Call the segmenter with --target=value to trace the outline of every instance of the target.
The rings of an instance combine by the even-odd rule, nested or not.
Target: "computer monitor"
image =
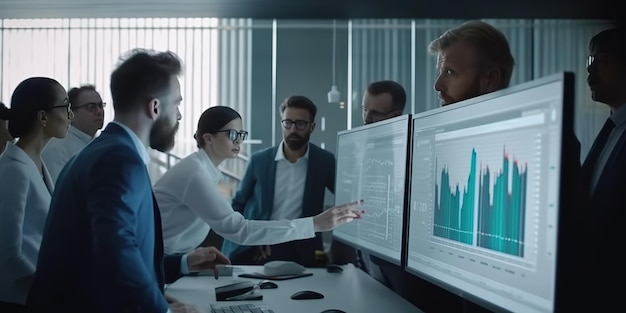
[[[363,219],[342,225],[333,230],[333,237],[356,248],[363,249],[392,263],[400,265],[405,235],[403,231],[408,198],[406,190],[408,168],[407,163],[410,144],[410,134],[411,114],[406,114],[401,116],[338,132],[336,158],[337,156],[335,195],[336,205],[362,199],[365,212]]]
[[[407,272],[423,277],[484,307],[498,311],[527,312],[550,312],[554,311],[557,280],[557,265],[560,224],[560,203],[564,194],[562,150],[565,134],[573,135],[573,109],[574,81],[572,73],[560,73],[465,101],[415,115],[413,121],[412,180],[410,193]]]

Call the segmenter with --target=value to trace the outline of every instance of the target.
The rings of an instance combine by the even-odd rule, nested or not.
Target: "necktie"
[[[609,136],[611,132],[615,127],[615,123],[609,118],[608,118],[595,140],[583,164],[582,170],[583,180],[583,185],[585,186],[586,190],[590,190],[591,182],[592,178],[592,174],[596,165],[597,160],[600,154],[607,142]]]

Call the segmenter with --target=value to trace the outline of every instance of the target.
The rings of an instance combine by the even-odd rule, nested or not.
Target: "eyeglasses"
[[[106,106],[106,102],[94,103],[96,102],[91,102],[81,105],[76,106],[72,109],[76,109],[84,107],[90,112],[95,112],[99,109],[104,109]]]
[[[234,144],[239,138],[242,142],[243,141],[247,138],[248,134],[248,132],[246,131],[238,131],[234,129],[228,129],[224,130],[220,130],[216,131],[216,133],[223,132],[227,132],[228,134],[228,138],[233,141]]]
[[[282,126],[286,129],[291,129],[294,124],[297,130],[302,130],[306,128],[311,122],[306,121],[302,120],[298,120],[294,121],[289,119],[286,119],[281,121]]]
[[[605,64],[610,65],[618,63],[618,60],[613,57],[612,56],[605,53],[600,53],[600,54],[593,56],[595,55],[589,55],[587,58],[586,62],[586,66],[589,67],[594,64]]]
[[[46,109],[47,111],[59,108],[65,108],[67,112],[68,116],[68,118],[71,118],[72,111],[70,102],[66,104],[60,105],[49,107],[51,108]]]

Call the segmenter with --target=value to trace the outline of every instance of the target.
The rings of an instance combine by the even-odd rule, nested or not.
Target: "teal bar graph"
[[[478,194],[478,226],[477,246],[521,257],[524,257],[524,246],[526,203],[527,179],[527,167],[520,167],[517,161],[511,162],[508,155],[504,152],[503,157],[502,170],[493,174],[493,191],[491,187],[492,172],[488,167],[481,171]],[[512,170],[510,181],[511,186],[509,186],[509,170]]]
[[[468,244],[473,244],[474,236],[475,194],[476,170],[476,151],[472,150],[470,165],[470,171],[466,186],[461,197],[461,191],[458,183],[452,188],[449,179],[448,167],[444,166],[441,172],[441,178],[440,185],[435,183],[435,195],[439,195],[435,202],[433,235]],[[441,189],[440,193],[438,189]]]

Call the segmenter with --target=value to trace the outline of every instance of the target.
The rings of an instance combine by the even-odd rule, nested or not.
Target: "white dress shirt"
[[[93,137],[83,132],[72,126],[69,130],[65,138],[52,138],[42,152],[42,158],[51,176],[54,183],[56,183],[58,177],[61,171],[68,161],[88,144],[93,138]]]
[[[43,177],[32,159],[20,148],[20,147],[9,143],[0,158],[0,301],[22,304],[26,301],[29,285],[25,283],[30,276],[34,275],[37,263],[40,246],[54,186],[44,164],[43,167]]]
[[[110,122],[113,123],[119,126],[127,132],[130,136],[133,142],[135,148],[141,157],[146,167],[150,164],[150,159],[151,161],[150,155],[145,145],[132,129],[121,123],[114,121]]]
[[[278,149],[275,157],[276,165],[274,197],[274,209],[271,215],[271,220],[290,219],[299,218],[302,214],[302,204],[307,172],[309,153],[308,144],[305,154],[293,163],[286,159],[283,151],[284,147],[284,140]]]
[[[255,220],[246,220],[240,213],[233,210],[229,201],[220,191],[217,184],[222,176],[220,171],[212,162],[204,150],[201,149],[180,161],[163,175],[154,185],[154,189],[158,204],[161,211],[165,252],[168,254],[189,252],[199,246],[209,233],[211,226],[222,237],[242,245],[269,245],[294,240],[311,238],[315,236],[312,217],[289,220],[259,221]]]
[[[611,154],[615,148],[618,142],[622,135],[626,130],[626,104],[624,104],[610,115],[610,119],[614,122],[615,126],[611,132],[603,149],[598,157],[597,161],[592,173],[592,179],[591,192],[593,193],[602,173]]]

